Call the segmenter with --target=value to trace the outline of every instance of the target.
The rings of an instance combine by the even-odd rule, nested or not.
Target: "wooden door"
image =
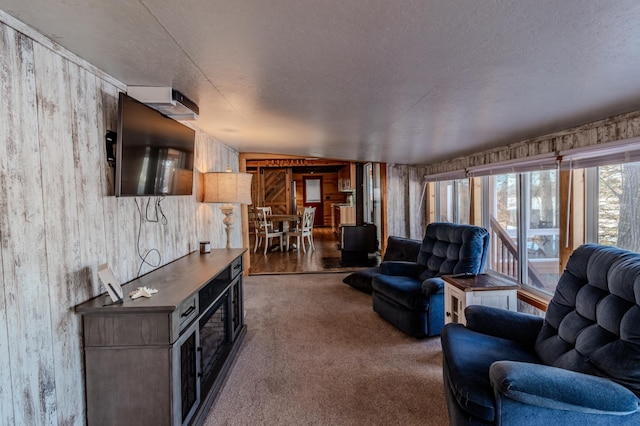
[[[263,206],[272,208],[272,214],[286,214],[290,213],[290,191],[291,173],[289,169],[285,168],[262,168],[262,175],[261,184],[264,196]]]
[[[315,207],[316,211],[314,219],[314,226],[320,226],[324,225],[322,182],[322,176],[303,176],[303,203],[304,207]]]

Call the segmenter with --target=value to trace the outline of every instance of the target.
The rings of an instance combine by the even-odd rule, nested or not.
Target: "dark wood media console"
[[[83,317],[87,419],[88,425],[189,425],[202,423],[232,364],[246,331],[243,320],[242,257],[246,249],[216,249],[207,254],[192,253],[124,285],[124,303],[117,305],[105,305],[111,301],[107,295],[98,296],[75,308]],[[150,298],[130,299],[129,292],[143,286],[159,290]]]

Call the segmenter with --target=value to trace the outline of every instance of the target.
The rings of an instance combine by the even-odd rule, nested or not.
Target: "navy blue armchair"
[[[417,240],[393,236],[389,236],[387,240],[387,245],[383,259],[383,261],[395,261],[399,260],[416,262],[417,257],[420,249],[421,241]],[[358,290],[371,294],[373,277],[381,273],[380,265],[374,267],[368,268],[352,273],[344,278],[343,282]]]
[[[465,273],[478,274],[483,272],[486,260],[489,241],[489,234],[487,230],[476,226],[447,223],[431,223],[427,227],[416,261],[383,261],[380,266],[380,273],[373,276],[372,287],[373,309],[382,317],[409,335],[419,338],[438,335],[444,324],[444,283],[440,275]]]
[[[575,250],[568,262],[544,318],[482,306],[469,306],[465,311],[467,325],[447,324],[441,332],[445,394],[451,425],[539,425],[562,424],[601,425],[640,425],[640,254],[612,247],[585,245]]]

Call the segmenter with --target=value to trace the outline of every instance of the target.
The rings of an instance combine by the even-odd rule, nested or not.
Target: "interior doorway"
[[[303,206],[308,207],[316,207],[316,213],[314,219],[314,227],[324,225],[323,201],[322,188],[322,176],[303,176]]]

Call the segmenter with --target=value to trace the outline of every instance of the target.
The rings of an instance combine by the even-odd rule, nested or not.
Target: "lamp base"
[[[229,249],[231,248],[230,243],[230,232],[233,227],[234,221],[233,214],[234,206],[230,204],[227,204],[220,207],[221,212],[226,216],[223,220],[223,224],[225,225],[226,237],[226,248]]]

